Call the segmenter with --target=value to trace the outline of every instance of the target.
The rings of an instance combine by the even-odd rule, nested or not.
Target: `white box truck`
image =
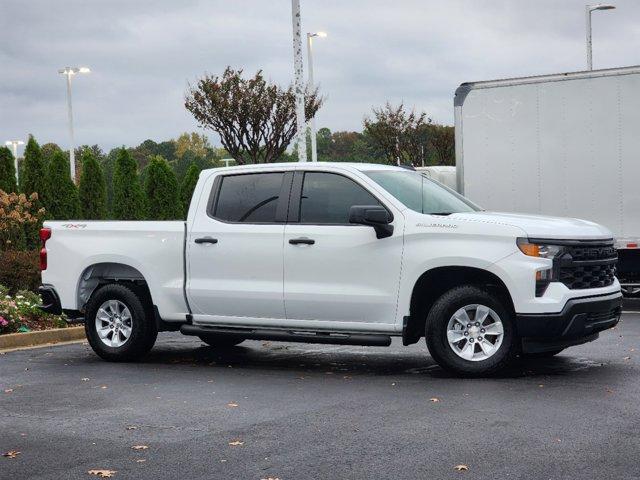
[[[486,209],[545,214],[586,219],[606,226],[614,232],[619,258],[617,274],[626,295],[638,295],[640,291],[640,104],[640,66],[480,82],[464,83],[457,89],[454,100],[458,191]]]

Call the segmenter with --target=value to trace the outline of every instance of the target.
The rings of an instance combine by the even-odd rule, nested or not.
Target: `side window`
[[[350,207],[356,205],[380,205],[379,201],[365,189],[349,178],[337,174],[318,172],[307,172],[304,176],[300,208],[300,222],[316,224],[348,224]]]
[[[254,223],[270,223],[275,221],[276,211],[284,177],[284,173],[260,173],[256,174],[247,174],[223,176],[214,211],[211,215],[221,220],[231,222]]]

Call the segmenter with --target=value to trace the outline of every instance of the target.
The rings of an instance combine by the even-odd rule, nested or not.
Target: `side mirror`
[[[373,227],[376,233],[378,239],[389,237],[393,234],[394,228],[390,223],[393,219],[393,218],[386,208],[379,205],[370,205],[366,206],[351,206],[349,214],[349,223],[364,225]]]

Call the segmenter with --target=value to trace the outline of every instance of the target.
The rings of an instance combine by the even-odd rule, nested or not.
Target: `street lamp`
[[[309,87],[312,91],[314,87],[313,68],[313,60],[312,47],[313,37],[325,38],[328,35],[324,32],[317,32],[313,33],[307,33],[308,66],[309,68]],[[309,120],[311,143],[311,152],[312,162],[317,162],[317,141],[316,136],[315,115]]]
[[[4,142],[6,146],[12,146],[13,153],[15,165],[16,182],[20,181],[19,180],[18,164],[17,147],[24,144],[24,141],[18,140],[12,140]]]
[[[70,174],[73,181],[75,181],[75,149],[73,125],[72,105],[71,82],[72,75],[89,73],[92,71],[87,67],[66,67],[57,71],[66,77],[68,109],[69,132],[70,136]]]
[[[591,19],[591,15],[593,11],[604,10],[611,10],[617,8],[613,5],[609,4],[598,4],[594,5],[585,5],[586,21],[586,32],[587,54],[587,64],[588,70],[593,70],[592,61],[592,36]]]

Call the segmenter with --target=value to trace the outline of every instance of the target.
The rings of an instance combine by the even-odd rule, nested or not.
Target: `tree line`
[[[201,169],[217,166],[217,153],[208,144],[206,138],[195,133],[183,135],[177,139],[158,144],[148,139],[136,148],[115,148],[105,155],[98,146],[86,146],[78,148],[77,186],[71,178],[68,154],[55,144],[49,143],[41,147],[33,136],[29,137],[23,156],[19,163],[19,185],[16,181],[15,160],[8,147],[0,147],[0,190],[7,193],[23,193],[27,198],[36,195],[34,210],[44,209],[44,219],[63,220],[169,220],[185,218],[187,209]],[[171,159],[168,160],[157,152],[164,152]]]

